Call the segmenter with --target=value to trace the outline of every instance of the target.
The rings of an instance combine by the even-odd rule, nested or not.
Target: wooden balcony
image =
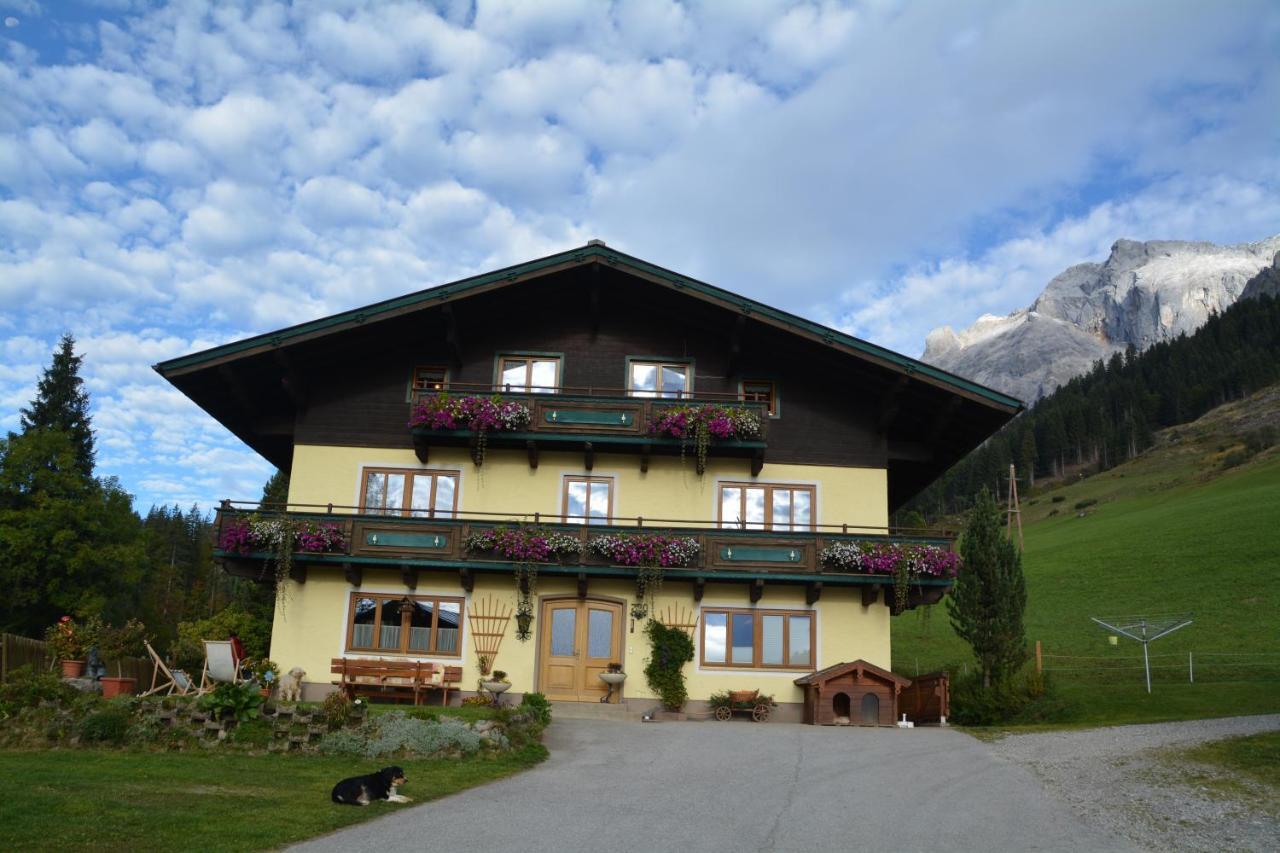
[[[581,553],[558,561],[537,564],[539,574],[575,577],[583,595],[591,577],[635,578],[637,568],[615,565],[589,552],[586,541],[600,534],[660,533],[694,538],[700,547],[692,566],[664,569],[665,581],[691,583],[694,601],[700,601],[707,583],[744,584],[751,603],[760,600],[765,584],[803,585],[809,605],[818,600],[824,588],[851,587],[859,589],[864,606],[880,600],[896,612],[892,576],[854,573],[830,569],[818,555],[831,543],[855,541],[930,545],[953,551],[955,536],[947,531],[895,530],[826,524],[804,531],[722,528],[705,521],[636,518],[616,519],[609,525],[566,523],[558,516],[531,514],[454,513],[451,517],[411,517],[360,513],[356,507],[289,506],[288,512],[266,512],[258,515],[283,516],[298,522],[335,523],[342,530],[345,547],[333,553],[294,553],[292,579],[304,583],[309,571],[342,571],[350,583],[359,587],[366,569],[398,570],[407,588],[414,589],[422,571],[453,572],[464,589],[471,591],[477,573],[511,573],[516,564],[489,553],[471,553],[463,546],[468,536],[498,527],[531,524],[580,539]],[[271,576],[264,564],[273,557],[267,552],[238,553],[215,549],[214,555],[229,573],[261,579]],[[950,578],[921,577],[912,579],[906,609],[938,602],[954,582]],[[225,501],[215,521],[215,545],[221,542],[224,526],[252,514],[251,505]]]
[[[629,395],[625,389],[565,388],[543,392],[511,391],[502,387],[451,385],[444,390],[453,395],[500,395],[503,400],[520,402],[529,407],[532,419],[524,432],[493,431],[486,433],[486,447],[526,451],[530,467],[537,469],[540,450],[582,452],[586,469],[592,470],[596,452],[637,454],[641,471],[647,471],[651,455],[689,455],[701,475],[703,466],[697,461],[692,438],[684,440],[649,435],[649,426],[662,410],[677,405],[725,405],[755,412],[761,424],[759,438],[751,440],[714,440],[707,451],[710,457],[742,458],[750,461],[751,476],[756,476],[764,465],[769,421],[766,402],[744,401],[733,395],[704,395],[658,398]],[[470,430],[439,430],[420,428],[411,430],[416,456],[427,465],[432,447],[468,447],[476,464],[482,462],[476,434]]]

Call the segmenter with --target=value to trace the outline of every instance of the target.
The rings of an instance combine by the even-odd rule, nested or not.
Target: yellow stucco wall
[[[374,448],[296,446],[289,503],[351,505],[359,503],[360,471],[366,466],[457,471],[459,475],[459,510],[476,512],[557,514],[561,509],[562,476],[586,474],[580,454],[542,453],[538,469],[531,470],[523,453],[490,450],[483,467],[477,470],[463,449],[433,449],[430,466],[419,464],[411,451]],[[718,482],[750,480],[744,460],[710,460],[705,475],[697,476],[691,459],[653,457],[648,473],[642,475],[635,455],[598,455],[591,476],[614,476],[614,516],[714,521]],[[301,665],[309,683],[328,684],[330,658],[343,655],[352,588],[339,571],[311,571],[306,584],[287,583],[275,616],[271,656],[284,670]],[[812,609],[816,615],[816,667],[861,658],[887,669],[890,665],[889,612],[881,603],[863,607],[857,590],[828,588],[812,608],[806,607],[802,587],[768,585],[755,609]],[[766,464],[756,481],[816,485],[816,516],[819,524],[848,524],[871,528],[887,526],[887,479],[885,470]],[[690,698],[696,700],[725,689],[759,689],[782,702],[801,702],[800,690],[790,682],[801,673],[704,669],[696,661],[685,669]],[[536,689],[537,619],[532,640],[519,643],[512,619],[494,666],[508,672],[515,693]],[[632,674],[624,688],[629,700],[650,697],[641,673],[649,650],[640,623],[632,627],[628,617],[623,669]],[[478,597],[501,600],[514,610],[515,592],[511,576],[480,574],[466,600],[466,613]],[[751,608],[744,583],[708,583],[701,606]],[[455,572],[421,571],[416,594],[464,595]],[[419,658],[464,666],[463,688],[472,690],[480,674],[468,623],[463,625],[462,658]],[[696,609],[688,583],[667,582],[656,599],[656,613],[671,608]],[[361,591],[407,593],[397,572],[366,569]],[[592,578],[589,595],[632,601],[636,589],[630,581]],[[543,575],[536,586],[539,597],[576,593],[574,580]]]

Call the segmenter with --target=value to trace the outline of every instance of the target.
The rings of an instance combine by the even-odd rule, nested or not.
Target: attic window
[[[741,397],[744,402],[751,402],[764,403],[768,417],[778,418],[778,405],[776,384],[770,380],[763,380],[743,379]]]
[[[430,366],[418,366],[414,370],[410,391],[411,402],[416,402],[421,396],[439,392],[446,389],[448,384],[448,368],[431,364]]]
[[[632,397],[683,398],[691,396],[690,378],[691,364],[633,360],[629,362],[628,389]]]
[[[561,359],[557,357],[517,355],[504,355],[499,358],[499,384],[504,392],[555,393],[559,390]]]

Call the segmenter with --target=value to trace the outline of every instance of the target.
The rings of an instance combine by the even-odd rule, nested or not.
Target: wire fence
[[[1264,652],[1189,651],[1149,654],[1152,683],[1215,683],[1280,683],[1280,653]],[[1043,653],[1038,656],[1040,667],[1045,674],[1058,675],[1070,680],[1120,680],[1131,676],[1136,682],[1144,678],[1145,664],[1139,652],[1104,656],[1070,655]]]

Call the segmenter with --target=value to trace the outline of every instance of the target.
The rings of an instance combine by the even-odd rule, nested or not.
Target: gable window
[[[702,665],[761,668],[814,669],[814,614],[810,611],[716,609],[708,608],[702,610],[701,629],[701,661]]]
[[[813,513],[815,490],[814,486],[732,483],[724,483],[719,486],[719,523],[721,528],[785,531],[808,531],[814,529]]]
[[[560,357],[516,355],[504,355],[499,358],[499,383],[505,392],[555,393],[559,390],[561,361]]]
[[[776,384],[770,380],[750,380],[744,379],[741,386],[742,390],[741,396],[744,402],[750,402],[763,403],[768,417],[778,417],[777,389]]]
[[[410,386],[410,402],[417,402],[422,396],[439,392],[446,389],[448,384],[448,370],[445,366],[432,365],[415,367]]]
[[[452,518],[457,508],[458,474],[454,472],[387,469],[364,469],[361,508],[363,513],[434,518]]]
[[[631,360],[628,367],[628,390],[631,396],[642,397],[679,398],[691,396],[691,365],[682,363]]]
[[[409,596],[397,594],[370,594],[358,592],[351,595],[347,651],[433,655],[460,657],[460,633],[463,611],[463,599],[432,596]]]
[[[613,478],[568,476],[564,478],[563,516],[565,523],[583,523],[591,525],[609,524],[612,518],[613,490]]]

